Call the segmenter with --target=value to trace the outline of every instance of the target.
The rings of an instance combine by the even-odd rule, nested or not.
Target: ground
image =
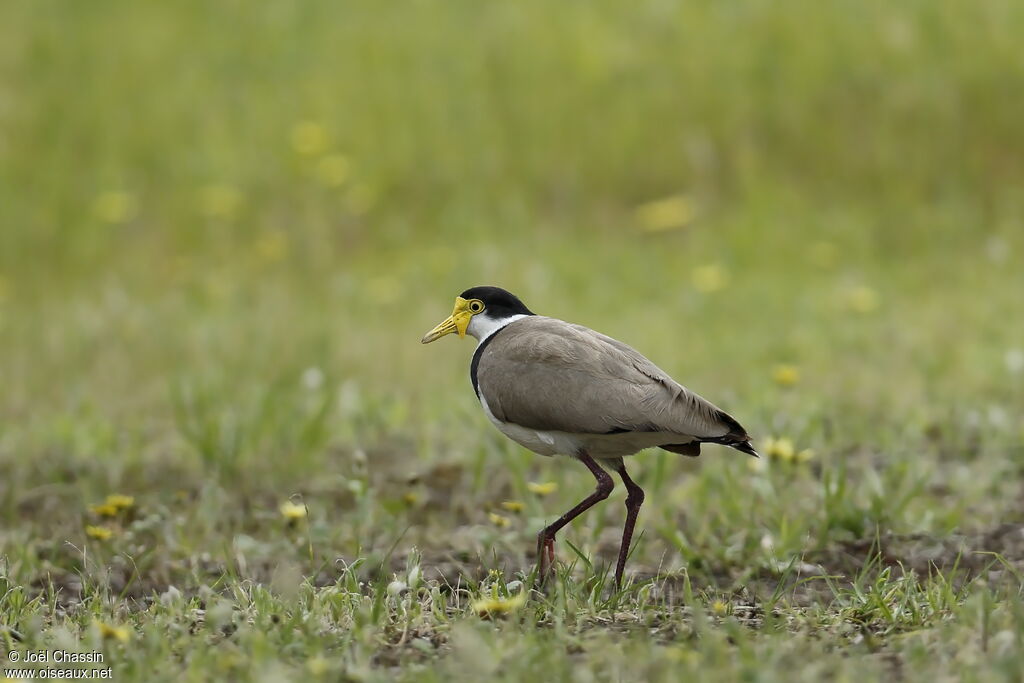
[[[1020,3],[715,3],[400,3],[65,3],[43,0],[0,8],[0,652],[99,652],[115,680],[842,680],[1022,680],[1024,673],[1024,343],[1023,290],[1024,68],[1019,51]],[[651,450],[626,461],[647,496],[622,590],[608,580],[625,512],[623,487],[558,535],[558,578],[542,590],[533,584],[535,533],[591,491],[593,478],[575,461],[532,455],[503,438],[483,417],[469,384],[470,341],[418,342],[467,286],[504,285],[538,312],[587,325],[633,345],[684,384],[729,411],[753,434],[762,459],[709,445],[698,460]],[[7,653],[7,676],[27,677]]]

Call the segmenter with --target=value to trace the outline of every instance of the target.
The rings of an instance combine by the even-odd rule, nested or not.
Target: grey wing
[[[701,438],[718,438],[731,433],[738,425],[721,410],[680,385],[631,347],[584,327],[549,318],[532,316],[512,324],[487,347],[481,357],[478,372],[479,388],[492,413],[500,420],[539,430],[555,430],[573,433],[606,434],[626,431],[665,432]]]

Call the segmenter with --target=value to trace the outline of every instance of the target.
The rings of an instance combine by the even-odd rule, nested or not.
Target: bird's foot
[[[538,583],[543,584],[550,575],[554,574],[555,557],[554,542],[554,538],[546,536],[542,533],[538,538],[537,554],[538,562]]]

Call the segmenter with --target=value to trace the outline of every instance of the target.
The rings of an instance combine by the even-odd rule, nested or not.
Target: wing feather
[[[555,430],[573,433],[605,434],[628,431],[665,432],[699,438],[741,437],[746,435],[738,423],[712,404],[679,384],[632,347],[582,326],[540,316],[532,316],[512,323],[495,338],[482,353],[477,372],[479,387],[492,413],[500,420],[538,430]]]

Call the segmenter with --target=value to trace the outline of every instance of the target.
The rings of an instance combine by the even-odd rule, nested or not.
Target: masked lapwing
[[[452,315],[421,338],[424,345],[452,333],[473,336],[478,342],[470,367],[472,385],[487,417],[506,436],[541,456],[570,455],[584,464],[598,481],[594,492],[539,533],[537,543],[539,577],[542,581],[554,564],[554,541],[556,533],[577,516],[610,495],[614,482],[607,470],[617,471],[627,490],[627,513],[615,574],[616,584],[620,586],[638,512],[644,500],[644,492],[627,474],[622,457],[653,446],[687,456],[699,456],[702,443],[722,444],[757,457],[748,433],[732,416],[684,387],[630,346],[580,325],[534,314],[513,293],[492,286],[470,288],[456,298]]]

